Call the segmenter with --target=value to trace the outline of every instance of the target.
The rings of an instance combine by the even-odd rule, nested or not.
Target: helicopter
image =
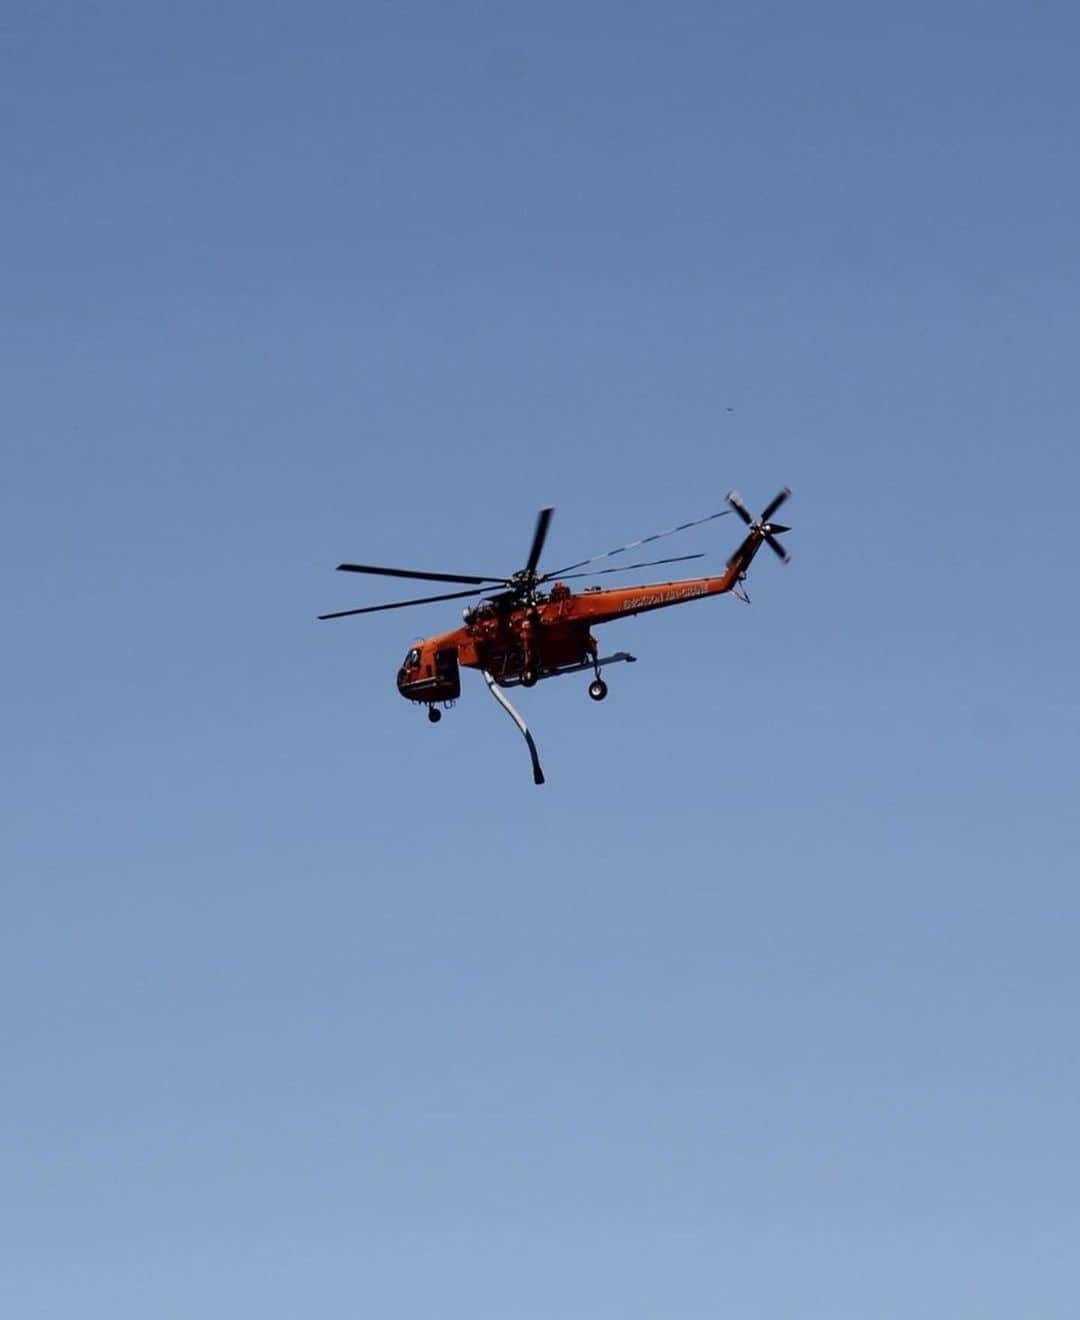
[[[609,695],[602,669],[617,662],[635,663],[636,657],[622,650],[603,657],[591,628],[627,617],[730,592],[748,604],[749,598],[742,585],[760,547],[765,544],[786,564],[791,557],[777,537],[792,529],[770,520],[792,494],[785,486],[755,520],[734,490],[725,497],[729,507],[543,574],[538,569],[554,511],[551,506],[540,510],[525,566],[510,576],[482,576],[410,570],[355,563],[339,563],[337,571],[462,585],[469,589],[318,615],[321,621],[472,597],[483,598],[464,609],[461,627],[414,643],[397,672],[397,688],[403,698],[426,707],[428,720],[435,725],[461,695],[461,667],[480,670],[493,697],[511,717],[528,744],[535,784],[545,783],[534,740],[523,718],[504,695],[504,688],[531,687],[542,680],[591,670],[588,696],[598,702]],[[736,515],[749,528],[720,575],[608,589],[594,584],[574,592],[567,581],[704,558],[700,552],[593,570],[589,566],[728,515]]]

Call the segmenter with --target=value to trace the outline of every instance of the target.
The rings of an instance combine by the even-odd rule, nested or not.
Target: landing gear
[[[591,659],[595,677],[588,687],[588,694],[591,699],[597,702],[604,700],[608,693],[608,688],[601,676],[601,663],[595,640],[590,635],[587,660]]]
[[[532,669],[527,669],[522,673],[520,681],[522,686],[527,687],[534,687],[538,680],[536,672]]]
[[[429,706],[427,714],[427,718],[432,724],[436,724],[442,720],[442,712],[434,706]]]

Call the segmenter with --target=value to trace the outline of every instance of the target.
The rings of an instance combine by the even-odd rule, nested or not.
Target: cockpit
[[[403,661],[397,675],[397,686],[402,695],[411,700],[427,702],[450,702],[456,700],[460,694],[460,681],[457,650],[453,647],[438,649],[423,645],[411,647]]]

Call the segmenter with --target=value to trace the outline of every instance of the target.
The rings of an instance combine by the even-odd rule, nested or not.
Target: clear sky
[[[3,18],[3,607],[0,1310],[15,1318],[345,1317],[606,1320],[1075,1316],[1080,1287],[1077,602],[1080,22],[1075,4],[244,3],[9,0]],[[393,672],[414,636],[453,627],[459,604],[317,624],[318,612],[394,598],[394,585],[333,573],[342,558],[493,575],[521,567],[539,506],[555,504],[549,566],[715,510],[733,485],[757,509],[787,482],[793,564],[755,563],[749,609],[728,598],[611,625],[601,641],[636,653],[597,706],[577,676],[521,693],[550,782],[533,787],[523,744],[476,674],[438,729],[396,695]],[[729,518],[664,544],[721,565],[739,531]]]

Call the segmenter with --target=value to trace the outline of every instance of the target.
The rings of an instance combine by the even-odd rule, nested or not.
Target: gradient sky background
[[[1075,4],[825,4],[9,3],[4,13],[3,584],[0,1308],[17,1317],[174,1317],[825,1318],[1075,1316],[1080,1287],[1077,604],[1080,22]],[[490,574],[521,566],[539,506],[555,503],[549,566],[720,508],[733,485],[758,509],[788,482],[791,567],[762,555],[751,574],[752,609],[728,598],[610,626],[601,639],[642,662],[613,669],[602,707],[574,677],[521,694],[550,782],[533,787],[523,744],[476,677],[437,730],[397,697],[393,672],[414,635],[454,626],[458,603],[324,624],[316,613],[395,597],[392,585],[332,573],[341,558]],[[730,518],[665,544],[721,564],[739,536]]]

